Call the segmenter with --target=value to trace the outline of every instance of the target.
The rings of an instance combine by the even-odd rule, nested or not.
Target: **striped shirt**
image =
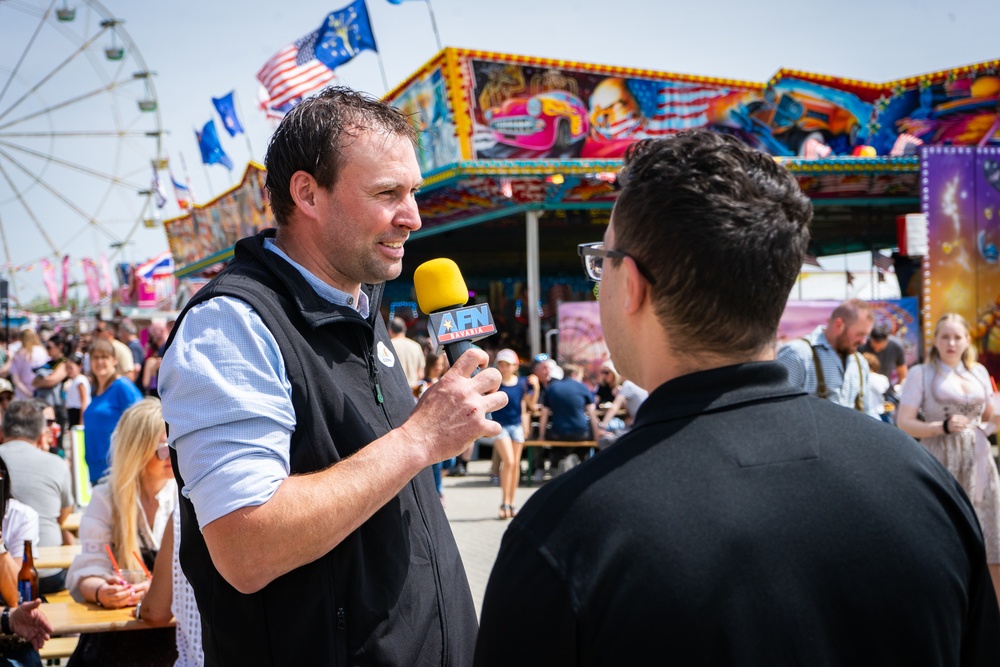
[[[821,326],[804,337],[815,349],[819,359],[828,394],[828,399],[837,404],[853,409],[859,393],[863,389],[863,402],[864,412],[877,419],[879,418],[872,400],[873,395],[869,383],[869,367],[867,361],[859,354],[848,355],[846,368],[839,355],[826,338],[825,327]],[[810,345],[799,338],[788,342],[778,350],[777,359],[787,368],[790,384],[803,389],[811,395],[816,395],[818,384],[814,358]]]

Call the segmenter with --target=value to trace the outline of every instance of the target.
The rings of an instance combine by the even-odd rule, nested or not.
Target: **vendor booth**
[[[921,211],[921,147],[1000,145],[998,60],[881,84],[782,69],[766,84],[452,48],[446,48],[386,96],[412,119],[420,138],[418,159],[426,181],[417,197],[424,225],[408,241],[403,276],[387,285],[386,309],[407,308],[413,317],[412,271],[425,260],[443,256],[458,261],[476,301],[490,301],[499,328],[515,339],[511,343],[533,354],[543,351],[543,331],[555,328],[558,303],[593,299],[593,285],[584,280],[575,245],[601,239],[616,196],[616,174],[625,150],[633,142],[698,127],[734,135],[783,161],[816,205],[810,253],[819,256],[898,246],[897,218]],[[251,162],[238,186],[186,215],[164,222],[180,278],[203,279],[230,257],[235,240],[274,223],[263,188],[263,167]]]

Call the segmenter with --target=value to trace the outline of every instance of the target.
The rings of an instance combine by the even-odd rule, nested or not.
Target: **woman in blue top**
[[[132,381],[119,375],[116,366],[117,360],[111,343],[106,340],[96,340],[91,347],[90,356],[91,372],[94,378],[92,398],[84,413],[85,459],[88,465],[91,484],[96,484],[110,469],[109,453],[112,433],[123,413],[132,405],[142,399],[141,393]]]
[[[524,423],[527,413],[526,404],[527,384],[525,379],[518,377],[519,361],[517,354],[512,349],[503,349],[496,354],[496,365],[502,376],[500,390],[508,395],[508,402],[505,407],[492,413],[491,418],[503,427],[503,431],[493,439],[493,445],[499,453],[501,461],[500,483],[503,498],[497,518],[506,519],[516,516],[514,497],[520,479],[520,460],[525,438],[524,433]]]

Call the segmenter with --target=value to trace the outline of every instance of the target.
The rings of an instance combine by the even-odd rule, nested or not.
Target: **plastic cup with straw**
[[[147,579],[152,579],[152,574],[147,567],[143,559],[140,554],[133,550],[133,555],[138,561],[142,569],[145,574]]]
[[[105,544],[105,550],[108,555],[112,565],[119,578],[123,583],[127,583],[124,577],[117,561],[115,557],[109,544]]]

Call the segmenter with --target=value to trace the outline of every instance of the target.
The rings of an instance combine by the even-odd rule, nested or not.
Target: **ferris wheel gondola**
[[[78,258],[95,257],[107,252],[112,262],[132,244],[155,252],[166,248],[165,234],[156,225],[158,213],[152,185],[155,171],[166,166],[163,155],[160,110],[154,86],[154,77],[123,25],[125,20],[116,16],[95,0],[0,0],[0,263],[6,265],[14,301],[19,301],[19,285],[41,286],[31,269],[44,260],[54,263],[68,255]]]

